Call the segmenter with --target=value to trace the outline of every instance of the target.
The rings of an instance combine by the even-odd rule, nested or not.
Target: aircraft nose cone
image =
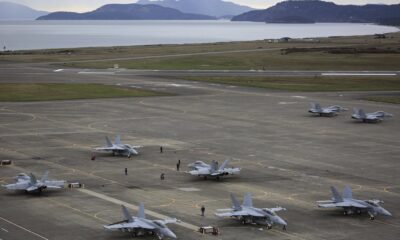
[[[171,230],[167,229],[165,229],[163,235],[171,239],[177,239],[177,237]]]
[[[287,222],[280,218],[279,220],[279,224],[285,226],[287,225]]]
[[[383,215],[392,216],[392,214],[388,211],[387,210],[382,208],[381,211]]]
[[[283,218],[277,217],[276,216],[275,221],[276,223],[280,225],[285,226],[287,225],[287,222],[282,219]]]

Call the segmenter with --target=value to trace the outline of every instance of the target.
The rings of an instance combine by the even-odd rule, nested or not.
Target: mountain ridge
[[[376,23],[381,19],[386,18],[397,17],[400,12],[400,4],[387,5],[379,4],[369,4],[361,6],[355,5],[338,5],[332,2],[321,1],[317,0],[305,0],[303,1],[287,1],[281,2],[267,9],[251,11],[234,17],[231,21],[243,21],[266,22],[275,22],[280,19],[288,18],[293,19],[297,18],[308,19],[312,22],[348,22],[371,23]]]
[[[67,12],[57,12],[51,13],[47,15],[39,17],[37,20],[211,20],[216,19],[210,16],[197,14],[185,13],[178,10],[172,8],[168,8],[153,4],[145,5],[138,4],[110,4],[104,5],[92,11],[83,13]]]
[[[229,16],[235,16],[255,9],[250,7],[241,5],[226,1],[218,0],[157,0],[140,0],[136,3],[141,4],[155,4],[160,5],[166,7],[170,7],[181,11],[187,13],[203,14],[219,18],[223,18]]]
[[[0,20],[33,20],[43,15],[49,14],[47,13],[49,12],[37,10],[30,7],[24,5],[11,2],[3,1],[1,2],[0,3]]]

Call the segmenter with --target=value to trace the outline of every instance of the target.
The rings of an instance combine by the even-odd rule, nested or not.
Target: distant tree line
[[[385,25],[396,26],[400,26],[400,17],[395,17],[391,18],[382,18],[378,20],[378,24]]]

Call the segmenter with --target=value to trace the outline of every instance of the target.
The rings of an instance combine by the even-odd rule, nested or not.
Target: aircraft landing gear
[[[284,230],[282,231],[286,231],[287,229],[286,230],[286,225],[284,225],[282,229]]]

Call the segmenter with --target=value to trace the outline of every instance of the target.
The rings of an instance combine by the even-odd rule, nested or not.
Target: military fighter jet
[[[385,118],[388,118],[393,117],[393,114],[388,113],[383,111],[379,111],[371,113],[365,113],[363,109],[354,109],[354,111],[351,117],[354,119],[358,120],[362,120],[362,122],[367,123],[376,123],[381,121]]]
[[[41,180],[37,180],[35,176],[31,172],[29,176],[27,174],[23,173],[20,174],[15,178],[16,182],[12,184],[4,185],[2,186],[10,190],[25,190],[25,192],[32,192],[36,191],[40,193],[41,193],[43,189],[59,189],[63,188],[65,184],[64,180],[59,181],[57,180],[48,180],[48,177],[49,171],[46,171]]]
[[[207,164],[201,161],[197,161],[194,163],[188,165],[188,167],[190,171],[188,173],[194,176],[201,176],[205,178],[210,177],[214,177],[218,179],[222,176],[228,175],[239,174],[241,169],[239,168],[227,168],[226,166],[230,160],[228,159],[223,162],[223,163],[219,168],[218,166],[218,162],[217,162],[213,160],[211,164]]]
[[[238,201],[232,193],[231,195],[231,199],[233,207],[229,209],[218,209],[215,215],[219,217],[232,217],[241,220],[242,224],[250,223],[262,225],[266,225],[269,230],[275,224],[283,226],[283,230],[286,230],[287,223],[280,217],[275,213],[282,210],[287,210],[281,207],[271,208],[257,208],[253,207],[252,198],[250,193],[246,193],[244,197],[243,203],[241,206]]]
[[[332,200],[320,201],[317,202],[319,207],[324,208],[335,208],[339,207],[344,209],[344,215],[350,215],[355,213],[360,214],[363,212],[367,212],[370,216],[371,221],[379,214],[389,216],[392,214],[378,204],[383,203],[383,201],[379,200],[361,200],[353,199],[352,195],[352,191],[350,187],[346,186],[343,192],[343,197],[339,194],[336,188],[332,186],[331,188],[332,196],[333,194]]]
[[[127,156],[129,158],[133,155],[138,155],[139,153],[137,149],[142,147],[140,146],[132,146],[128,144],[121,144],[120,138],[119,134],[115,139],[115,143],[113,145],[107,136],[106,137],[106,146],[93,149],[96,151],[99,151],[112,152],[113,156],[116,154]]]
[[[320,104],[316,103],[311,103],[311,107],[309,110],[310,113],[317,114],[320,116],[331,117],[336,116],[339,112],[346,111],[349,109],[345,108],[336,105],[324,108],[321,107]]]
[[[144,210],[144,204],[140,203],[139,209],[137,217],[132,217],[126,207],[122,205],[122,211],[125,219],[122,221],[108,225],[104,226],[105,229],[110,230],[119,230],[123,232],[129,232],[135,237],[144,234],[148,232],[157,235],[159,239],[163,239],[165,237],[172,239],[177,239],[176,235],[165,225],[171,223],[176,223],[178,219],[154,220],[150,220],[146,218]]]

